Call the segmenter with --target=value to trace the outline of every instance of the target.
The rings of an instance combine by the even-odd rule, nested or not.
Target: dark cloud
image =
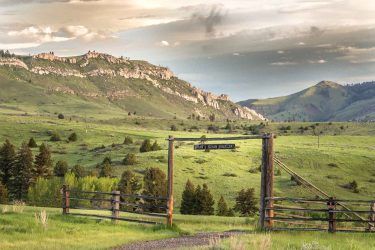
[[[225,15],[222,10],[222,8],[216,5],[215,5],[211,7],[211,9],[208,14],[203,14],[200,12],[195,12],[192,16],[192,20],[196,20],[203,24],[205,28],[205,31],[208,36],[215,36],[216,34],[216,27],[221,24],[225,16]]]
[[[320,29],[321,28],[315,26],[311,26],[310,29],[310,35],[314,37],[319,36],[321,36],[324,32],[324,30]]]

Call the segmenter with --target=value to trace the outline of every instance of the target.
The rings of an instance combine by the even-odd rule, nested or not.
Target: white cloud
[[[276,66],[286,66],[295,65],[298,63],[290,61],[287,61],[283,62],[274,62],[269,65]]]
[[[283,54],[286,53],[282,50],[278,50],[277,53],[279,54]]]
[[[318,59],[320,60],[309,60],[309,63],[314,64],[323,64],[327,62],[327,61],[323,59]]]
[[[0,43],[0,47],[1,49],[10,50],[19,49],[32,48],[37,47],[41,44],[39,43]]]
[[[160,45],[163,46],[167,47],[170,46],[169,42],[164,40],[160,42]]]
[[[237,52],[234,52],[233,55],[235,56],[239,56],[241,54]]]

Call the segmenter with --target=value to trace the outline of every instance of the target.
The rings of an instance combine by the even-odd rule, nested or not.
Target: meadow
[[[255,133],[249,127],[253,126],[259,129],[258,133],[269,132],[276,133],[275,154],[292,169],[328,193],[340,198],[351,199],[373,199],[375,195],[375,123],[270,123],[261,125],[257,122],[236,121],[231,123],[232,129],[226,129],[228,121],[218,121],[213,123],[219,128],[215,133],[208,129],[212,122],[205,120],[201,121],[136,117],[101,117],[96,119],[89,117],[67,117],[59,120],[56,115],[25,114],[7,109],[0,109],[0,142],[8,138],[17,146],[33,137],[38,145],[46,142],[51,149],[53,161],[66,160],[70,167],[79,164],[90,170],[97,170],[96,166],[107,156],[111,157],[116,176],[120,176],[125,169],[132,169],[140,176],[147,167],[158,167],[166,172],[167,166],[167,138],[169,134],[176,137],[229,136]],[[179,215],[179,209],[182,191],[188,178],[196,185],[207,183],[216,201],[223,195],[229,205],[234,206],[236,193],[243,188],[254,188],[257,197],[259,193],[261,153],[261,140],[235,141],[236,149],[205,152],[193,150],[193,143],[176,143],[175,154],[175,228],[169,229],[159,226],[148,226],[122,222],[117,225],[105,220],[61,216],[61,209],[51,208],[26,207],[22,213],[13,212],[10,206],[6,212],[0,213],[0,249],[64,249],[68,248],[81,249],[103,249],[134,241],[165,238],[205,231],[245,230],[248,234],[218,242],[223,249],[233,249],[233,244],[245,245],[246,249],[259,248],[263,245],[271,249],[375,249],[373,236],[361,234],[291,233],[286,232],[267,234],[256,231],[255,227],[257,218]],[[289,175],[276,169],[275,184],[275,196],[302,197],[313,197],[306,190],[291,180]],[[140,143],[145,139],[158,142],[162,150],[144,153],[139,152]],[[48,212],[48,223],[46,227],[37,222],[34,214],[44,209]],[[136,153],[137,164],[130,166],[123,165],[122,160],[127,153]],[[354,180],[358,183],[359,193],[344,187],[345,185]],[[58,132],[63,139],[58,142],[50,142],[50,132]],[[74,131],[78,136],[77,142],[68,142],[67,138]],[[122,144],[126,136],[131,136],[135,142],[130,145]],[[171,131],[171,125],[177,125],[177,131]]]

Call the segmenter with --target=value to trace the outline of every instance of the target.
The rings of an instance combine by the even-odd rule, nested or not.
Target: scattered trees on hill
[[[68,141],[71,142],[76,142],[78,139],[78,135],[74,132],[68,137]]]
[[[206,184],[203,184],[203,188],[199,185],[195,188],[192,182],[188,180],[185,186],[185,190],[183,191],[180,212],[183,214],[191,214],[214,215],[214,208],[213,206],[215,202],[211,193]]]
[[[147,140],[144,140],[140,148],[140,152],[147,152],[160,150],[161,148],[158,144],[156,140],[151,146],[151,141],[149,139],[145,139]]]
[[[245,216],[254,215],[258,210],[256,206],[256,200],[254,195],[254,191],[253,187],[248,189],[243,189],[239,192],[237,197],[236,198],[236,203],[234,209],[234,210],[239,212],[242,216]]]
[[[102,164],[100,170],[99,177],[112,177],[113,173],[113,169],[111,165],[107,162],[106,162]]]
[[[76,165],[71,169],[71,173],[72,173],[78,178],[82,178],[86,176],[86,172],[84,168],[85,167],[83,167],[80,165]]]

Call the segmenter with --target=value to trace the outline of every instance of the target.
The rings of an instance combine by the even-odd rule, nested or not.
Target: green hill
[[[294,94],[287,96],[258,100],[251,99],[239,102],[240,105],[253,109],[270,119],[281,121],[340,121],[361,120],[370,121],[375,119],[375,82],[368,82],[360,84],[348,85],[344,86],[330,81],[323,81],[318,84]]]
[[[0,101],[2,109],[18,110],[21,112],[42,114],[49,113],[62,113],[70,115],[103,117],[108,118],[134,114],[141,116],[164,118],[176,117],[185,119],[189,116],[199,117],[205,119],[213,115],[218,119],[234,119],[263,120],[261,116],[254,111],[231,102],[226,94],[218,96],[194,87],[189,83],[179,79],[167,68],[150,64],[144,61],[131,60],[123,57],[119,58],[93,51],[81,56],[69,57],[58,57],[52,53],[45,53],[33,56],[17,56],[4,53],[0,53]]]

